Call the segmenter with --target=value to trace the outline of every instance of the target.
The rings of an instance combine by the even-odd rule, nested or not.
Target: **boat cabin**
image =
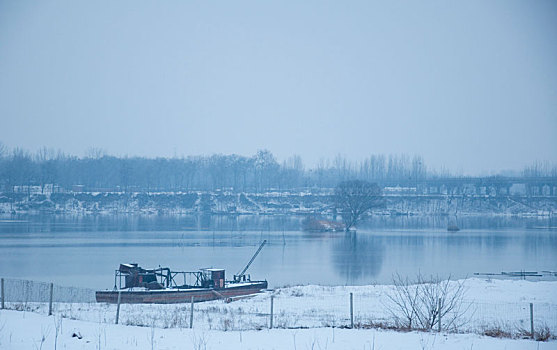
[[[204,275],[204,280],[212,282],[212,287],[216,289],[220,289],[225,287],[225,270],[223,269],[207,268],[201,270]]]

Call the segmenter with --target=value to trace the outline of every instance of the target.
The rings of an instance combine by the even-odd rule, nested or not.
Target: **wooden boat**
[[[173,271],[168,268],[144,269],[135,264],[120,264],[119,269],[115,271],[114,290],[96,291],[96,301],[108,303],[126,303],[130,304],[141,303],[151,303],[162,304],[199,302],[218,299],[230,300],[236,297],[258,293],[268,287],[267,281],[251,281],[250,276],[245,273],[267,241],[263,241],[256,253],[242,271],[235,275],[233,281],[225,281],[225,269],[206,268],[195,272],[179,271]]]

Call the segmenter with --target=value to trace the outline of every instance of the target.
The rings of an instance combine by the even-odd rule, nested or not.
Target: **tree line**
[[[322,160],[311,168],[306,168],[300,156],[292,156],[280,163],[269,150],[261,150],[252,156],[214,154],[209,156],[195,156],[166,158],[120,157],[108,155],[97,149],[93,149],[82,158],[45,148],[33,153],[20,148],[9,149],[0,143],[0,191],[11,192],[18,186],[39,186],[43,189],[51,184],[59,187],[68,189],[75,185],[83,185],[86,190],[135,191],[204,191],[227,190],[241,192],[257,192],[275,190],[297,190],[307,188],[335,188],[339,182],[355,179],[379,183],[389,180],[417,181],[439,175],[429,170],[421,156],[396,155],[373,155],[359,162],[350,161],[345,157],[339,155],[331,160]]]

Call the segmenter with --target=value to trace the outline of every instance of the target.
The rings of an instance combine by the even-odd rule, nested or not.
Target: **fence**
[[[376,327],[401,328],[397,321],[397,311],[386,294],[387,286],[336,287],[318,286],[306,286],[288,287],[262,293],[249,297],[240,298],[230,303],[219,300],[201,303],[169,304],[114,304],[96,303],[93,290],[80,288],[62,287],[47,283],[2,278],[2,308],[56,315],[67,318],[94,322],[166,328],[196,328],[222,330],[249,330],[269,328],[313,328],[317,327],[368,328]],[[531,336],[532,324],[536,333],[545,332],[557,334],[557,304],[520,302],[510,303],[480,302],[461,299],[457,309],[445,314],[440,323],[436,323],[432,330],[453,331],[512,336],[525,335]]]
[[[20,303],[31,303],[35,302],[42,303],[50,301],[50,289],[52,285],[52,289],[53,302],[60,303],[88,303],[95,302],[95,291],[91,289],[78,288],[74,287],[64,287],[49,283],[25,280],[13,279],[2,279],[4,284],[4,293],[6,301]]]

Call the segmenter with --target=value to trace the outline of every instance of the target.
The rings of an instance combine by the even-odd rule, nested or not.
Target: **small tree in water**
[[[345,226],[345,230],[347,231],[357,223],[365,213],[375,207],[382,205],[382,193],[381,189],[377,184],[359,180],[354,180],[342,182],[335,188],[336,206],[342,216]]]

